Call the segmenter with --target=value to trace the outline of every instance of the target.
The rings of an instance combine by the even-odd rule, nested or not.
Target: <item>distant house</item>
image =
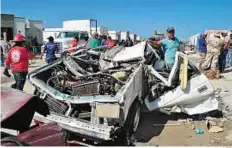
[[[1,36],[4,37],[5,40],[10,41],[8,40],[13,40],[13,37],[18,33],[19,33],[25,36],[26,39],[31,38],[32,36],[37,38],[38,43],[41,44],[43,43],[43,21],[37,20],[32,20],[21,17],[16,17],[12,14],[1,14]]]

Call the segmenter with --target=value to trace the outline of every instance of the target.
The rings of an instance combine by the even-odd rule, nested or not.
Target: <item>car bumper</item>
[[[112,126],[103,125],[99,124],[93,124],[87,121],[78,119],[71,119],[67,117],[62,116],[58,116],[53,114],[51,115],[49,115],[46,117],[39,115],[35,115],[37,116],[33,119],[41,121],[45,123],[51,122],[55,122],[59,124],[59,126],[66,130],[80,135],[84,137],[87,137],[92,140],[100,140],[98,141],[107,140],[112,140],[112,134],[115,130],[116,129]]]

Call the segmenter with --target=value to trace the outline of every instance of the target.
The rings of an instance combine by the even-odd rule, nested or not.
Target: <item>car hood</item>
[[[14,115],[17,111],[24,107],[33,97],[32,95],[27,94],[15,89],[3,88],[1,88],[1,122],[2,122],[8,118],[9,118]]]
[[[12,129],[20,131],[24,131],[28,129],[29,127],[35,112],[36,111],[41,114],[46,115],[44,110],[47,110],[42,102],[43,100],[38,99],[34,96],[15,89],[1,87],[1,127],[4,128]]]

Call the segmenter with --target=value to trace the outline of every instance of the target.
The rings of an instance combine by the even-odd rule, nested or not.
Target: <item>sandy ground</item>
[[[171,116],[160,113],[155,112],[143,113],[142,112],[139,127],[136,133],[136,141],[137,139],[136,145],[141,146],[187,146],[232,146],[232,120],[228,120],[225,121],[222,127],[224,131],[219,133],[209,133],[207,126],[206,126],[204,118],[200,116],[194,117],[187,117],[182,114],[176,114]],[[232,89],[231,91],[232,72],[229,71],[225,74],[223,74],[223,78],[216,80],[211,81],[211,82],[215,89],[220,89],[220,98],[222,102],[222,109],[225,117],[229,119],[232,119]],[[1,86],[8,87],[14,83],[13,77],[9,78],[5,77],[2,73],[4,68],[1,68]],[[45,63],[40,60],[38,60],[31,63],[30,67],[30,71],[39,66]],[[205,132],[201,135],[196,135],[193,127],[200,128]],[[190,123],[182,123],[178,122],[178,119],[186,119],[189,118],[194,118]],[[215,125],[220,125],[221,121],[225,118],[221,117],[219,117],[212,120],[217,124]],[[197,55],[191,55],[191,59],[197,62],[199,58]]]
[[[158,146],[232,146],[232,121],[226,121],[223,125],[223,132],[217,133],[209,133],[205,120],[193,119],[193,121],[189,123],[185,122],[186,123],[178,122],[178,119],[186,119],[186,117],[181,117],[181,115],[174,115],[170,116],[154,112],[147,114],[142,114],[140,123],[139,128],[136,134],[136,137],[138,141],[138,145],[145,145],[151,146],[149,145]],[[202,129],[205,132],[201,135],[195,134],[193,127]],[[223,118],[217,118],[212,121],[215,121],[218,126]]]

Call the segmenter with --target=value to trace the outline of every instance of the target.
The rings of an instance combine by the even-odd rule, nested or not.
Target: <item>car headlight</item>
[[[24,85],[23,91],[29,94],[30,94],[34,95],[36,88],[36,87],[31,84],[27,79]]]
[[[96,103],[96,116],[98,117],[113,118],[119,118],[120,114],[120,105],[117,103],[112,104],[110,103]]]

